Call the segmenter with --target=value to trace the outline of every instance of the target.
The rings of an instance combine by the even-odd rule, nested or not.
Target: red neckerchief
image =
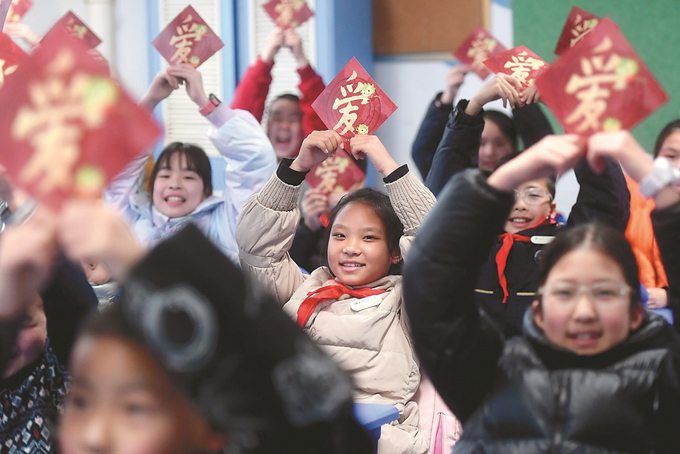
[[[307,297],[300,305],[297,312],[297,323],[300,327],[304,327],[306,323],[311,316],[318,305],[322,300],[331,299],[337,299],[343,295],[349,295],[356,298],[364,298],[369,296],[381,294],[386,292],[386,290],[376,290],[369,288],[352,289],[348,287],[336,280],[332,280],[330,284],[309,292]]]
[[[531,237],[514,233],[507,232],[498,236],[499,240],[502,240],[502,245],[496,255],[496,260],[499,283],[503,291],[503,298],[502,303],[506,303],[508,297],[507,280],[505,275],[505,271],[508,255],[515,241],[527,242],[531,241]],[[556,222],[549,217],[524,230],[532,229],[542,225],[554,223]]]

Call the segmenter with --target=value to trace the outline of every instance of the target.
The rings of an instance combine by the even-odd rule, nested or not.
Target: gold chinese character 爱
[[[72,170],[81,155],[80,144],[85,130],[100,127],[104,122],[107,112],[117,100],[120,92],[113,82],[103,77],[77,72],[73,73],[69,79],[69,74],[74,71],[76,59],[71,50],[62,50],[46,67],[46,79],[33,82],[28,86],[29,92],[30,104],[21,106],[13,122],[11,132],[13,139],[20,141],[28,141],[35,150],[20,173],[19,178],[25,185],[39,180],[38,191],[43,194],[56,189],[68,188],[72,182]]]
[[[511,60],[506,62],[504,66],[506,68],[512,70],[512,76],[519,80],[522,84],[529,85],[533,82],[533,79],[527,81],[527,77],[529,76],[531,70],[535,70],[539,69],[545,65],[545,62],[539,59],[534,58],[528,55],[527,51],[523,51],[514,56],[513,55]]]
[[[578,13],[571,33],[574,37],[570,39],[570,47],[572,47],[579,41],[584,38],[587,34],[591,32],[599,22],[597,18],[593,18],[588,20],[583,20],[583,17]]]
[[[619,91],[625,89],[628,83],[628,78],[638,72],[638,66],[634,60],[622,57],[617,54],[611,54],[607,60],[603,54],[612,48],[611,38],[605,37],[601,43],[593,49],[593,55],[589,58],[581,57],[581,74],[576,73],[572,74],[567,83],[565,89],[566,94],[574,94],[579,103],[577,106],[565,120],[567,124],[577,123],[575,131],[580,133],[588,130],[599,131],[601,125],[600,118],[607,108],[607,100],[611,95],[611,91],[607,87]]]
[[[315,175],[320,177],[321,181],[316,189],[317,189],[323,193],[328,193],[335,189],[337,183],[338,175],[343,173],[350,164],[349,160],[347,158],[336,156],[328,158],[316,168]]]
[[[281,0],[281,2],[275,6],[275,10],[279,15],[276,20],[277,24],[283,27],[293,27],[297,25],[294,20],[294,16],[296,12],[300,10],[304,5],[304,0]]]
[[[470,48],[467,52],[467,56],[473,59],[471,66],[476,71],[485,69],[484,61],[488,59],[490,53],[493,52],[497,45],[497,41],[482,34],[479,34],[473,41]]]
[[[369,103],[371,98],[375,95],[375,85],[362,82],[350,83],[358,77],[355,70],[352,74],[346,81],[348,83],[340,88],[342,97],[336,98],[332,106],[332,110],[337,110],[341,115],[341,117],[333,129],[339,132],[340,136],[350,132],[355,133],[355,123],[357,119],[357,112],[359,109],[359,105],[364,105]],[[337,130],[342,126],[343,130]]]

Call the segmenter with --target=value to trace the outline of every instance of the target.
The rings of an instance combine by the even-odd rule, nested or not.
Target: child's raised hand
[[[10,319],[21,313],[26,303],[30,302],[37,291],[46,283],[58,254],[56,221],[53,214],[40,206],[26,222],[7,228],[0,238],[0,319]]]
[[[440,102],[443,104],[452,104],[457,94],[460,87],[464,81],[465,76],[470,70],[469,66],[461,64],[454,67],[447,73],[446,80],[446,88],[443,92],[440,98]]]
[[[645,176],[654,170],[653,162],[651,158],[635,139],[629,131],[622,131],[599,133],[593,135],[589,138],[588,143],[587,159],[591,167],[598,173],[604,170],[605,165],[604,158],[611,158],[619,162],[630,177],[639,182]]]
[[[284,30],[277,26],[268,36],[265,46],[260,55],[260,59],[265,63],[272,64],[274,57],[279,50],[284,44]]]
[[[158,73],[154,78],[146,93],[139,104],[151,111],[155,108],[158,103],[165,99],[175,90],[179,88],[181,82],[177,78],[167,73],[167,68]]]
[[[541,100],[540,94],[535,84],[532,84],[523,91],[520,96],[520,105],[524,105],[528,104],[537,103]]]
[[[96,201],[74,200],[64,204],[59,221],[59,241],[66,255],[75,261],[86,260],[104,261],[116,279],[123,279],[130,268],[146,254],[128,227],[116,212]]]
[[[471,99],[465,112],[471,115],[475,115],[479,113],[485,104],[498,99],[503,100],[503,106],[507,108],[508,102],[512,108],[520,103],[520,92],[522,88],[521,83],[515,77],[502,73],[497,73],[494,77],[481,88]]]
[[[542,178],[555,177],[574,167],[579,160],[585,155],[585,145],[582,139],[577,135],[548,135],[537,143],[500,167],[490,175],[487,181],[490,185],[504,191],[509,191],[513,190],[525,182]]]
[[[357,159],[364,159],[368,155],[376,170],[386,177],[399,167],[377,136],[371,135],[359,134],[350,139],[351,153]]]
[[[303,53],[302,42],[301,38],[294,29],[287,29],[284,33],[284,45],[289,48],[292,52],[297,61],[300,68],[307,66],[309,64]]]
[[[180,84],[184,83],[187,93],[192,101],[200,108],[208,104],[209,100],[208,96],[205,93],[201,73],[196,69],[190,65],[186,64],[179,64],[167,68],[167,73],[178,80]]]
[[[334,155],[338,148],[342,147],[343,139],[335,130],[329,130],[327,131],[314,131],[303,141],[300,152],[291,165],[290,168],[296,171],[303,172],[309,171],[314,167],[322,162],[330,156]]]

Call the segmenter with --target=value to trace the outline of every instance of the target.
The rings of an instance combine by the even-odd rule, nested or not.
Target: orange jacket
[[[650,214],[655,207],[654,199],[646,199],[640,194],[638,183],[626,176],[627,183],[630,194],[630,218],[625,232],[625,236],[631,244],[638,263],[640,281],[646,288],[659,288],[668,286],[668,280],[661,259],[655,236],[653,231]]]

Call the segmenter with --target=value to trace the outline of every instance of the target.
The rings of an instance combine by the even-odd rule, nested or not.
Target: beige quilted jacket
[[[386,276],[366,286],[389,291],[381,295],[382,301],[378,306],[356,312],[349,308],[355,299],[346,295],[337,300],[321,302],[304,327],[307,334],[318,342],[330,356],[352,375],[356,386],[355,397],[356,402],[389,404],[397,406],[400,411],[400,419],[391,425],[383,426],[378,448],[380,454],[423,453],[428,452],[428,443],[417,427],[419,417],[418,406],[412,399],[420,384],[420,371],[412,345],[405,315],[402,310],[402,276]],[[287,313],[295,320],[298,308],[309,292],[325,285],[333,277],[327,267],[318,268],[308,276],[303,275],[288,253],[300,218],[297,204],[299,188],[285,184],[275,174],[257,196],[251,197],[244,207],[236,227],[236,239],[243,271],[276,297]],[[404,258],[413,237],[435,200],[429,190],[410,172],[399,179],[385,185],[392,203],[405,228],[400,244]]]

